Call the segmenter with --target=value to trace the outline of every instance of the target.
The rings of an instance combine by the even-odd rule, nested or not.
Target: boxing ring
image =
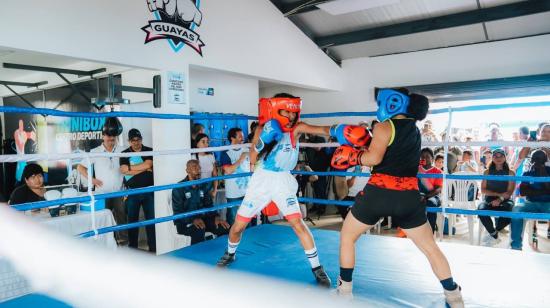
[[[0,212],[0,256],[29,282],[31,293],[4,301],[0,305],[8,307],[36,306],[47,307],[90,306],[160,306],[183,302],[248,306],[332,306],[336,304],[365,304],[377,307],[443,307],[445,303],[439,283],[433,274],[426,259],[409,240],[369,235],[362,237],[357,244],[357,263],[354,278],[354,302],[343,302],[316,288],[299,242],[290,228],[285,226],[263,225],[248,229],[238,250],[236,262],[227,270],[216,270],[213,265],[226,248],[227,238],[223,237],[181,249],[162,256],[146,256],[126,251],[110,252],[90,247],[75,238],[65,238],[32,223],[11,209],[2,208]],[[466,307],[550,307],[550,285],[544,283],[550,276],[550,255],[529,253],[440,242],[441,248],[449,259],[454,277],[462,286]],[[104,194],[95,194],[89,190],[88,196],[30,203],[11,207],[18,211],[44,208],[67,203],[91,202],[93,219],[95,200],[159,191],[250,175],[245,173],[173,184],[161,185]],[[126,153],[92,153],[13,155],[0,155],[0,162],[59,160],[70,158],[82,158],[91,168],[90,157],[113,157],[179,155],[201,152],[221,151],[251,145],[235,145],[214,148]],[[0,106],[0,112],[44,114],[53,116],[86,117],[134,117],[189,120],[201,117],[182,115],[124,112],[98,113],[67,112],[38,108],[17,108]],[[338,273],[338,232],[312,229],[321,260],[330,277],[335,281]],[[206,209],[105,228],[93,228],[78,237],[94,237],[101,234],[160,223],[239,205],[233,202]],[[442,208],[427,208],[427,212],[440,212],[443,216],[455,214],[550,220],[550,214],[483,211],[449,208],[444,201]],[[469,180],[478,180],[550,182],[549,178],[533,177],[466,175],[430,175],[422,174],[418,177]],[[449,130],[454,112],[523,107],[550,106],[550,102],[478,106],[450,109],[432,110],[430,114],[449,112]],[[454,143],[447,140],[441,144],[447,154],[449,146],[475,145],[550,146],[550,142],[488,142]],[[68,269],[73,261],[74,268],[81,268],[85,263],[87,270],[79,274],[34,262],[32,255],[40,255],[49,260],[65,260]],[[99,275],[116,269],[97,262],[106,258],[113,258],[120,271],[135,279],[142,277],[151,278],[140,287],[136,281],[114,274],[103,277]],[[292,172],[296,174],[327,176],[370,176],[365,173],[335,172]],[[303,115],[304,119],[311,118],[352,116],[375,116],[374,112]],[[111,283],[131,284],[133,298],[109,289]],[[349,206],[351,202],[302,198],[299,201]],[[301,144],[301,146],[335,146],[339,144]],[[26,230],[12,237],[5,236],[18,230]],[[232,116],[208,116],[207,119],[226,118]]]

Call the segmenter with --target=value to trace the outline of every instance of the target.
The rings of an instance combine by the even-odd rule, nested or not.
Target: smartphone
[[[535,131],[530,131],[529,134],[529,139],[532,140],[536,140],[537,138],[537,132]]]

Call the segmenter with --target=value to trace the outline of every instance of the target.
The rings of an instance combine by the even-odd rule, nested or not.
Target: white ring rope
[[[190,154],[205,152],[223,151],[233,149],[246,148],[250,147],[250,144],[240,144],[236,145],[231,145],[216,147],[185,149],[175,150],[153,151],[132,152],[124,153],[111,153],[113,152],[95,153],[86,152],[72,153],[46,154],[30,154],[20,155],[16,154],[4,155],[0,155],[0,163],[7,162],[32,161],[58,160],[73,159],[81,159],[105,157],[122,157],[145,156],[173,155]]]
[[[92,229],[95,235],[94,238],[96,241],[98,238],[98,233],[96,224],[95,201],[95,197],[93,192],[92,189],[94,185],[89,185],[88,184],[87,193],[90,198],[90,203],[91,219]],[[93,180],[92,175],[92,166],[91,159],[87,157],[86,161],[87,167],[87,181],[91,184]]]
[[[50,161],[55,160],[78,159],[105,157],[121,157],[144,156],[178,155],[185,154],[191,154],[205,152],[212,152],[243,148],[250,148],[251,144],[247,143],[248,144],[229,145],[216,147],[185,149],[157,151],[132,152],[126,153],[92,153],[88,152],[70,153],[46,154],[26,154],[22,155],[16,154],[0,155],[0,163],[27,161]],[[473,146],[480,147],[484,146],[489,147],[499,146],[520,147],[532,147],[530,148],[550,147],[550,142],[540,142],[487,141],[483,142],[423,142],[421,146],[427,146],[431,147],[448,145],[449,146],[458,146],[462,147]],[[300,143],[300,147],[309,148],[336,147],[340,145],[339,143]]]
[[[0,207],[0,255],[5,257],[18,273],[30,282],[33,291],[47,294],[72,306],[81,307],[176,307],[184,305],[210,307],[294,307],[298,306],[327,307],[337,307],[345,303],[330,296],[328,292],[302,285],[283,282],[241,272],[216,270],[213,266],[203,266],[193,262],[167,257],[150,255],[130,250],[111,251],[71,237],[62,235],[16,212],[8,207]]]
[[[443,166],[444,166],[443,170],[442,185],[442,197],[443,201],[441,207],[442,205],[442,210],[443,224],[444,226],[445,210],[448,205],[447,194],[447,182],[446,177],[448,173],[448,161],[449,143],[451,128],[453,111],[450,106],[448,109],[448,121],[447,128],[445,136],[445,140],[443,140],[444,158]],[[441,230],[439,234],[444,234]],[[440,228],[443,229],[443,227]]]

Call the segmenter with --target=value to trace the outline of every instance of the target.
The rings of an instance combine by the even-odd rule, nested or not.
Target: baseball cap
[[[129,130],[128,135],[128,139],[131,140],[135,138],[143,139],[141,134],[139,130],[134,128],[133,128]]]
[[[492,151],[492,153],[493,155],[498,154],[500,154],[506,156],[506,154],[504,150],[505,149],[499,148],[498,148]]]

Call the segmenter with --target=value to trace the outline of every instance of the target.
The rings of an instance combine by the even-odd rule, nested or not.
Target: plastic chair
[[[475,210],[477,209],[477,207],[475,198],[477,195],[478,186],[476,180],[461,180],[447,179],[447,190],[448,206],[453,208]],[[474,245],[474,216],[467,214],[468,228],[470,240],[470,244]],[[450,237],[453,233],[452,231],[456,223],[456,215],[452,213],[449,217],[448,231]],[[474,175],[477,173],[467,172],[457,172],[456,175]],[[470,187],[473,187],[473,200],[469,200]]]
[[[191,237],[177,233],[177,229],[173,222],[169,222],[168,225],[170,230],[170,234],[172,234],[174,240],[173,244],[174,249],[179,249],[185,247],[190,246],[191,242]],[[167,193],[167,202],[168,206],[167,208],[168,214],[169,216],[174,215],[172,207],[172,190],[168,190]]]

